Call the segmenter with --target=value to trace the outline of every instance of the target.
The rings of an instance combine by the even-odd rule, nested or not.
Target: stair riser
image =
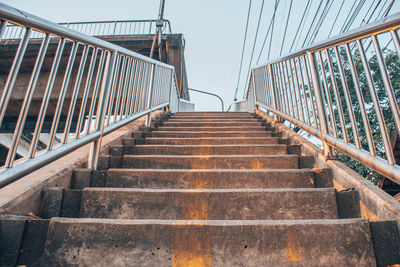
[[[239,132],[258,131],[263,131],[267,130],[271,132],[272,128],[267,128],[263,126],[259,126],[255,127],[254,126],[244,127],[240,126],[240,127],[235,126],[225,127],[176,127],[162,126],[157,129],[160,131],[168,131],[199,132],[208,132],[212,131],[229,132],[234,132],[241,131]]]
[[[149,190],[145,192],[140,190],[128,189],[85,189],[82,194],[81,218],[90,218],[129,219],[166,219],[189,220],[289,220],[312,219],[337,219],[336,195],[334,189],[311,189],[305,190],[301,189],[288,191],[273,189],[269,191],[255,190],[240,192],[233,190],[226,192],[214,190],[210,192],[186,192],[179,191],[159,192],[159,190]]]
[[[202,147],[184,146],[151,146],[146,145],[142,146],[136,146],[132,152],[132,154],[137,155],[282,155],[287,154],[287,145],[268,145],[260,146],[262,145],[254,146],[225,146],[221,147],[211,146]]]
[[[107,187],[146,188],[165,188],[188,189],[213,189],[256,188],[314,188],[314,174],[311,172],[300,171],[296,172],[291,171],[271,172],[251,172],[244,170],[239,172],[204,171],[182,170],[159,171],[153,170],[139,170],[141,171],[120,169],[118,170],[109,170],[107,176]]]
[[[184,221],[173,224],[168,221],[156,223],[152,221],[126,221],[106,220],[102,223],[97,220],[84,220],[75,223],[71,220],[56,219],[51,222],[44,256],[42,260],[42,266],[51,266],[70,265],[107,267],[112,266],[187,266],[195,262],[205,266],[296,266],[300,264],[304,266],[376,266],[368,225],[365,221],[352,223],[345,223],[336,220],[327,223],[318,221],[301,224],[282,222],[274,222],[259,224],[255,222],[247,221],[235,224],[215,224],[200,221],[192,223]]]
[[[264,131],[252,132],[177,132],[171,132],[153,131],[155,132],[145,133],[145,137],[178,137],[189,138],[193,137],[197,138],[206,137],[271,137],[273,133]]]
[[[261,122],[209,122],[179,122],[165,121],[167,122],[163,122],[162,126],[169,127],[261,127],[263,126]]]
[[[259,156],[245,157],[231,157],[227,156],[223,157],[206,156],[202,157],[180,156],[177,157],[171,156],[160,157],[156,156],[145,157],[141,156],[131,156],[129,155],[124,157],[123,163],[124,168],[132,168],[171,169],[293,169],[298,168],[298,157],[290,155],[282,156],[273,156],[263,157]]]
[[[220,138],[211,139],[205,139],[177,138],[146,138],[145,144],[160,144],[183,145],[222,145],[227,144],[231,145],[246,144],[278,144],[278,138],[267,137],[263,138],[255,138],[251,139],[241,138],[224,139]]]
[[[264,122],[259,121],[255,119],[227,119],[203,119],[199,120],[189,119],[170,119],[168,120],[163,122],[163,124],[169,125],[170,124],[181,124],[185,123],[194,124],[212,124],[210,125],[219,124],[232,124],[236,125],[241,124],[245,124],[249,123],[253,124],[263,125]]]

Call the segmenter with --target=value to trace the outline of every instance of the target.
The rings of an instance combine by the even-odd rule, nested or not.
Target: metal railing
[[[147,114],[147,125],[149,125],[152,111],[168,107],[173,112],[184,109],[188,103],[182,105],[178,95],[178,88],[173,67],[118,46],[64,27],[0,3],[0,42],[8,23],[19,25],[23,31],[13,62],[4,76],[5,81],[0,98],[0,127],[10,107],[10,101],[16,94],[21,95],[20,88],[14,89],[19,80],[21,65],[32,59],[32,51],[26,53],[28,46],[32,44],[31,37],[36,31],[44,36],[29,72],[30,78],[23,92],[24,97],[18,110],[17,120],[4,166],[0,168],[0,186],[3,186],[36,169],[84,145],[91,143],[91,149],[88,164],[88,168],[96,168],[102,137],[140,117]],[[33,98],[39,92],[40,106],[36,119],[28,156],[15,160],[17,151]],[[40,150],[38,144],[42,139],[44,118],[53,117],[45,148]],[[8,64],[4,58],[1,68],[6,69]],[[51,44],[54,50],[49,54]],[[51,99],[55,105],[48,105]],[[38,86],[38,80],[44,81]],[[38,44],[37,38],[33,43]]]
[[[137,35],[154,35],[157,28],[157,20],[120,20],[118,21],[103,21],[81,22],[72,22],[58,23],[60,25],[87,35],[94,36],[114,36]],[[18,39],[23,37],[24,29],[18,25],[8,24],[3,35],[3,39]],[[168,20],[163,20],[162,34],[172,34],[170,23]],[[43,34],[40,32],[33,32],[30,38],[43,38]]]
[[[244,110],[253,111],[255,105],[264,109],[277,120],[286,120],[323,141],[323,151],[327,158],[335,155],[334,148],[359,161],[366,166],[389,178],[396,183],[400,183],[400,166],[396,165],[390,137],[395,131],[400,132],[400,112],[399,108],[400,92],[400,68],[399,60],[400,46],[398,32],[400,25],[400,14],[398,13],[377,22],[336,37],[256,67],[252,69],[246,100],[247,105],[239,102],[235,105]]]

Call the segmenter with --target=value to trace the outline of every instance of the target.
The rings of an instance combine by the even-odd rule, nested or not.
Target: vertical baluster
[[[91,148],[89,153],[88,164],[88,169],[97,169],[98,165],[98,159],[100,152],[102,139],[104,128],[105,115],[107,110],[107,105],[109,101],[111,83],[112,83],[116,58],[118,52],[114,51],[112,52],[107,52],[105,65],[104,70],[104,74],[102,80],[100,93],[98,110],[97,111],[96,130],[100,132],[100,137],[92,143]]]
[[[375,35],[373,35],[372,38],[374,46],[377,56],[379,67],[381,71],[381,75],[383,80],[385,89],[388,97],[391,108],[395,123],[396,127],[398,133],[400,133],[400,111],[392,85],[390,81],[389,76],[387,72],[387,68],[381,52],[379,43]]]
[[[80,133],[84,119],[84,116],[86,112],[86,108],[88,96],[89,94],[92,81],[93,74],[97,56],[98,50],[97,48],[93,48],[92,53],[92,55],[89,67],[89,71],[87,77],[81,104],[80,111],[78,119],[76,128],[75,139],[77,139],[80,137]]]
[[[307,125],[311,126],[310,113],[307,97],[305,89],[305,86],[303,74],[301,64],[301,57],[298,57],[297,59],[300,75],[301,85],[304,98],[304,104],[306,108],[306,109]],[[297,66],[296,68],[296,73],[297,71]]]
[[[370,92],[373,102],[377,119],[379,126],[385,149],[386,156],[390,165],[395,165],[395,159],[393,154],[393,150],[391,146],[390,139],[385,122],[382,110],[379,104],[379,101],[375,89],[371,74],[365,54],[365,52],[360,40],[357,40],[357,44],[359,49],[362,62],[365,72],[365,74]]]
[[[330,119],[331,123],[331,127],[329,127],[329,122],[328,125],[328,132],[330,133],[332,128],[333,134],[333,135],[336,139],[338,136],[337,126],[336,124],[335,115],[332,106],[332,102],[330,92],[328,86],[325,69],[323,59],[322,61],[321,51],[316,52],[316,53],[320,62],[321,71],[322,77],[322,82],[324,89],[325,90],[321,91],[323,103],[325,107],[325,101],[324,101],[326,98]],[[325,92],[325,99],[323,92]]]
[[[308,90],[310,97],[310,103],[312,106],[312,110],[314,121],[314,125],[316,129],[321,129],[319,128],[318,117],[318,112],[317,112],[315,103],[314,98],[313,90],[310,79],[310,75],[308,70],[307,61],[305,57],[305,55],[303,55],[303,61],[305,69],[305,73],[307,81],[308,86]]]
[[[52,150],[54,144],[54,140],[56,135],[59,122],[65,98],[65,95],[69,84],[70,78],[75,60],[78,47],[79,47],[79,43],[75,42],[74,41],[71,51],[67,66],[60,91],[52,124],[49,137],[49,142],[47,148],[47,150]]]
[[[311,72],[313,82],[313,86],[316,99],[316,101],[319,117],[321,133],[321,136],[318,137],[322,140],[324,146],[324,150],[323,151],[326,158],[329,158],[333,153],[333,148],[328,145],[324,139],[325,136],[329,134],[328,133],[327,127],[328,128],[325,111],[323,103],[322,94],[320,86],[320,83],[315,64],[315,59],[313,54],[307,51],[307,55],[309,59],[310,70]]]
[[[38,142],[42,128],[44,119],[45,119],[47,109],[56,77],[61,59],[65,44],[65,39],[60,39],[56,52],[54,59],[53,64],[51,68],[47,84],[44,94],[38,117],[38,119],[36,123],[34,132],[29,151],[29,158],[33,158],[35,155]]]
[[[110,100],[107,113],[108,114],[107,119],[106,126],[110,125],[110,121],[112,116],[113,116],[113,112],[114,104],[116,100],[116,96],[115,92],[117,89],[118,80],[120,73],[121,61],[122,55],[117,55],[116,69],[115,69],[112,86]],[[114,116],[113,122],[115,122],[115,113]]]
[[[327,57],[327,61],[331,77],[333,89],[335,97],[338,112],[341,126],[342,129],[344,142],[347,143],[349,142],[347,130],[343,112],[343,109],[339,92],[337,86],[336,78],[334,73],[330,54],[329,53],[328,49],[325,50]]]
[[[68,113],[64,131],[63,142],[65,145],[68,141],[68,137],[73,118],[77,99],[80,89],[81,82],[85,67],[88,53],[88,46],[84,46],[84,48],[82,54],[77,76],[72,94],[70,105]]]
[[[295,58],[291,59],[293,60],[289,60],[289,65],[291,72],[293,84],[293,88],[296,88],[294,81],[296,81],[297,89],[295,93],[293,94],[296,95],[296,92],[299,97],[297,102],[299,103],[300,107],[301,121],[304,122],[305,122],[304,109],[301,95],[299,82],[298,75],[296,68],[296,65]],[[292,66],[291,61],[292,63],[293,61],[293,69]],[[294,68],[294,73],[293,71]]]
[[[50,40],[50,34],[46,34],[45,38],[43,40],[38,54],[28,86],[25,95],[20,111],[18,118],[12,138],[10,145],[9,151],[7,157],[5,161],[5,167],[8,168],[12,167],[19,142],[25,123],[28,113],[31,102],[36,86],[42,66]]]
[[[345,46],[347,55],[349,60],[351,73],[353,78],[353,82],[354,84],[357,97],[360,106],[361,116],[362,114],[363,125],[365,130],[369,148],[371,156],[376,156],[376,151],[374,143],[372,136],[372,133],[370,125],[368,116],[365,109],[365,105],[364,101],[359,84],[360,84],[356,72],[356,68],[353,60],[352,57],[348,43],[346,43]]]
[[[24,57],[25,52],[29,41],[32,30],[31,28],[27,28],[23,39],[19,45],[10,70],[0,99],[0,127],[3,121],[8,104],[15,82],[17,76],[19,72],[20,66]]]

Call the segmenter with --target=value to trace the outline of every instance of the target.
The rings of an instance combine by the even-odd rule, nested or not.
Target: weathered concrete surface
[[[316,164],[319,168],[328,168],[332,171],[332,175],[334,180],[334,185],[337,190],[343,190],[351,188],[355,188],[360,193],[360,204],[362,217],[372,221],[389,220],[396,220],[399,227],[400,227],[400,203],[392,197],[368,181],[360,175],[339,161],[331,160],[326,161],[323,156],[320,149],[310,142],[282,124],[278,122],[275,126],[277,130],[281,132],[286,137],[291,139],[293,143],[300,144],[302,145],[303,154],[313,156]],[[260,111],[255,112],[268,122],[273,123],[273,119]]]
[[[270,137],[272,136],[272,132],[262,131],[234,131],[230,132],[218,131],[201,132],[195,131],[191,132],[173,131],[153,131],[155,132],[150,132],[145,134],[146,137],[197,137],[195,138],[204,137]]]
[[[232,145],[245,144],[278,144],[279,140],[277,137],[221,137],[217,138],[207,137],[198,138],[170,137],[146,137],[146,144],[155,144],[188,145],[217,145],[228,144]]]
[[[189,170],[169,169],[110,169],[107,173],[107,187],[144,188],[171,188],[190,189],[247,188],[310,188],[314,187],[314,172],[306,169],[302,170],[298,169],[286,170],[206,170],[199,170],[193,169]]]
[[[80,148],[75,151],[32,173],[0,189],[0,213],[9,213],[13,214],[24,215],[29,212],[40,214],[42,199],[41,191],[46,187],[61,187],[70,188],[72,173],[75,168],[81,168],[87,161],[90,149],[90,144]],[[132,131],[136,130],[145,123],[145,117],[142,117],[110,134],[105,136],[102,140],[102,151],[108,151],[109,145],[121,144],[121,139],[131,136]],[[154,111],[153,117],[161,116],[161,111]]]
[[[250,155],[217,155],[201,156],[163,155],[125,155],[123,158],[123,168],[131,168],[168,169],[293,169],[298,168],[298,156],[294,155],[258,155],[254,156]]]
[[[82,193],[81,212],[80,217],[89,218],[134,219],[166,219],[189,220],[281,220],[322,219],[338,219],[335,190],[331,188],[319,189],[314,188],[308,189],[188,189],[131,189],[101,188],[85,188]]]
[[[258,121],[250,122],[248,121],[250,120],[219,120],[221,121],[213,120],[208,121],[200,120],[202,121],[185,120],[181,120],[171,119],[162,123],[162,126],[171,127],[252,127],[263,126],[263,123]]]
[[[376,266],[368,223],[360,219],[339,220],[265,221],[252,220],[246,221],[219,221],[137,220],[87,219],[70,219],[56,218],[51,221],[42,266],[77,266],[187,266],[191,264],[197,266]]]
[[[281,155],[288,154],[288,150],[286,145],[281,145],[277,144],[271,145],[260,145],[262,144],[254,145],[234,145],[236,146],[228,145],[151,145],[145,144],[147,145],[138,145],[134,147],[133,154],[140,155],[150,155],[148,154],[157,155],[237,155],[241,154],[246,155]]]
[[[243,132],[250,131],[248,132],[255,131],[262,131],[266,130],[266,127],[262,126],[234,126],[236,127],[228,126],[201,126],[203,127],[195,126],[191,127],[187,126],[178,126],[180,127],[172,126],[161,126],[157,128],[160,131],[183,131],[192,132],[196,131],[203,132],[213,131],[218,132]]]

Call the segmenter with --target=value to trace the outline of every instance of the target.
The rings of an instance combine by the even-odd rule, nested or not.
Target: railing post
[[[100,137],[91,144],[90,153],[89,151],[88,168],[97,170],[98,157],[100,153],[101,145],[103,134],[106,111],[107,111],[109,99],[113,77],[116,59],[117,57],[117,51],[108,52],[104,73],[102,86],[99,101],[99,105],[97,117],[96,128],[100,133]]]
[[[268,66],[268,72],[270,84],[270,89],[272,93],[272,97],[273,109],[276,110],[277,110],[276,95],[275,84],[273,78],[272,72],[272,68],[270,64]],[[280,119],[274,111],[274,121],[279,123]]]
[[[174,73],[171,69],[170,85],[169,96],[168,104],[169,106],[169,110],[173,110],[171,108],[171,97],[172,91],[174,80]]]
[[[151,121],[152,110],[151,109],[152,108],[151,106],[153,94],[153,89],[155,76],[155,72],[157,67],[157,65],[153,64],[152,66],[149,89],[149,92],[147,104],[147,109],[150,109],[150,112],[147,115],[146,126],[149,127],[150,127]]]
[[[324,139],[324,136],[328,134],[328,127],[326,117],[321,91],[320,84],[315,64],[314,54],[313,56],[312,52],[307,51],[307,54],[310,66],[310,70],[311,72],[313,85],[316,101],[316,103],[318,111],[319,122],[321,131],[321,136],[320,138],[323,143],[324,148],[323,149],[325,159],[329,159],[333,154],[333,148],[326,143]]]
[[[254,108],[253,112],[255,112],[258,108],[256,102],[257,102],[256,95],[256,85],[255,80],[254,69],[252,69],[251,72],[253,86],[252,90],[253,92]]]

